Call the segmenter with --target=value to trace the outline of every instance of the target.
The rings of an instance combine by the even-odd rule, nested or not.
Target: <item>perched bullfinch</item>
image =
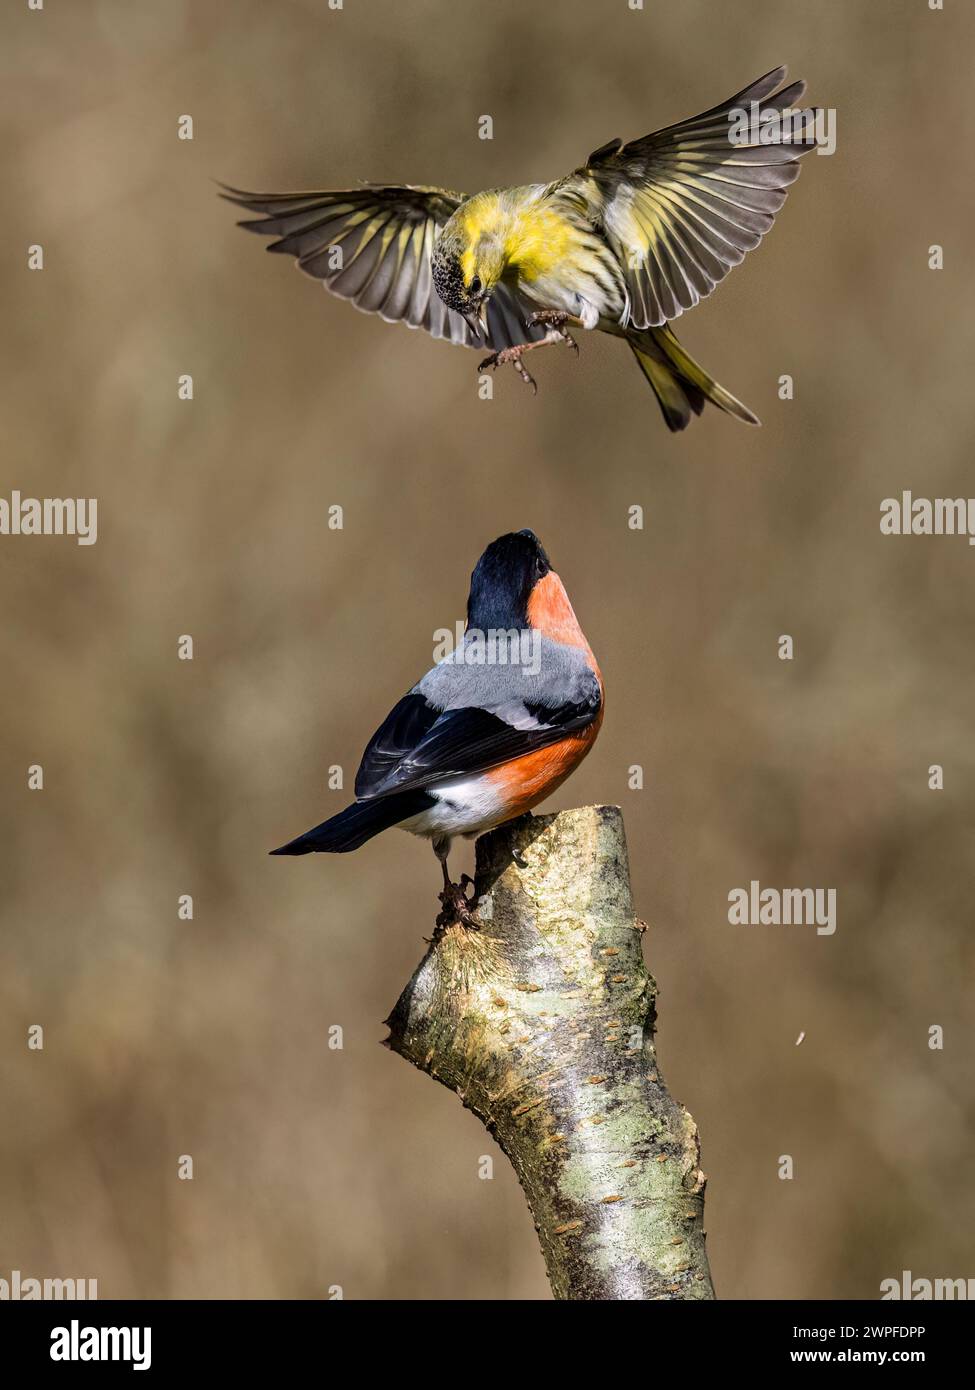
[[[479,369],[510,362],[535,390],[522,358],[535,347],[561,342],[576,347],[566,328],[597,329],[627,341],[673,432],[683,429],[708,401],[744,422],[759,424],[757,417],[704,371],[681,346],[668,323],[699,303],[768,231],[799,171],[799,157],[815,145],[816,109],[797,109],[806,85],[801,81],[782,87],[787,71],[781,66],[706,112],[626,144],[615,138],[597,149],[579,169],[550,183],[491,189],[471,196],[430,186],[365,184],[353,190],[261,194],[226,188],[225,197],[260,216],[239,225],[275,239],[266,249],[295,257],[299,268],[360,309],[469,347],[483,342],[494,350]]]
[[[296,856],[315,851],[341,853],[356,849],[379,832],[395,826],[430,839],[443,871],[441,927],[455,921],[477,926],[465,891],[466,875],[454,885],[446,867],[453,836],[473,836],[520,815],[544,800],[586,756],[596,737],[603,717],[603,679],[561,581],[532,530],[500,536],[488,546],[472,573],[464,639],[398,702],[366,747],[355,781],[356,801],[345,810],[271,853]]]

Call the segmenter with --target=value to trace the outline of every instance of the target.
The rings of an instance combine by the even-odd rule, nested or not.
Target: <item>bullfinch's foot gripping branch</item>
[[[354,851],[381,831],[396,826],[430,839],[444,873],[438,929],[455,924],[477,929],[476,896],[468,899],[466,874],[457,885],[449,877],[446,862],[453,836],[472,837],[526,813],[551,794],[586,756],[602,725],[604,682],[561,582],[533,531],[525,530],[500,537],[485,549],[471,577],[465,634],[457,649],[428,672],[395,706],[366,747],[355,781],[356,801],[342,812],[271,853],[283,855]]]
[[[709,402],[746,423],[759,424],[756,416],[701,368],[677,341],[670,323],[705,298],[768,232],[807,151],[816,146],[817,109],[799,107],[805,83],[784,84],[787,70],[780,66],[704,113],[624,144],[616,138],[599,147],[574,171],[551,182],[492,189],[470,195],[429,186],[365,184],[350,190],[260,194],[227,188],[224,196],[257,216],[240,225],[274,239],[267,249],[294,257],[299,268],[360,309],[468,347],[486,346],[493,352],[481,368],[512,362],[525,383],[535,386],[521,359],[529,348],[565,339],[564,322],[612,335],[627,342],[672,431],[682,430]]]
[[[474,880],[467,874],[462,875],[459,883],[453,883],[449,876],[445,858],[441,861],[444,883],[444,891],[438,896],[443,909],[436,919],[435,925],[439,929],[444,929],[457,923],[470,930],[480,930],[481,924],[475,914],[477,903],[477,893],[468,898],[466,891],[467,885],[474,886]]]

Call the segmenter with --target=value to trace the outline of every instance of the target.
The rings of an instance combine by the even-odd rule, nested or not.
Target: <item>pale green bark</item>
[[[390,1016],[388,1046],[455,1091],[486,1125],[509,1158],[527,1195],[554,1294],[561,1299],[713,1299],[702,1228],[705,1178],[700,1168],[697,1132],[691,1117],[665,1090],[654,1052],[655,983],[643,964],[641,924],[634,920],[623,821],[618,807],[587,807],[541,817],[525,816],[482,837],[476,844],[479,932],[453,926],[437,936]]]

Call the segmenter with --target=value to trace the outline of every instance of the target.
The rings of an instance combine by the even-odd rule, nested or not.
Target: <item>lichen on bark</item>
[[[455,1091],[491,1132],[515,1168],[533,1215],[554,1296],[561,1299],[711,1299],[714,1295],[703,1241],[704,1181],[695,1122],[664,1088],[654,1046],[656,987],[642,960],[642,925],[634,918],[624,828],[618,807],[585,807],[542,817],[524,816],[480,838],[476,846],[479,932],[455,926],[438,933],[389,1017],[387,1046]]]

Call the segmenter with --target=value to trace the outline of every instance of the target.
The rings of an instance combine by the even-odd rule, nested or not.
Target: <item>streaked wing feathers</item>
[[[811,139],[817,112],[810,107],[796,113],[787,127],[784,123],[774,143],[732,143],[731,112],[756,107],[761,115],[794,111],[806,88],[801,81],[779,89],[787,70],[779,67],[707,112],[624,145],[613,140],[592,155],[579,176],[594,180],[603,201],[603,229],[623,268],[630,300],[626,324],[639,328],[662,325],[700,302],[766,234],[799,171],[799,157],[813,147]]]
[[[466,195],[433,187],[366,185],[354,190],[260,194],[227,188],[222,197],[260,216],[239,223],[244,229],[276,238],[266,249],[294,257],[300,270],[324,283],[331,292],[354,303],[360,310],[426,330],[432,337],[471,347],[484,346],[473,334],[462,316],[443,305],[432,282],[431,258],[436,236]],[[488,307],[489,346],[495,350],[527,341],[532,335],[525,326],[525,314],[507,287],[499,287]]]

